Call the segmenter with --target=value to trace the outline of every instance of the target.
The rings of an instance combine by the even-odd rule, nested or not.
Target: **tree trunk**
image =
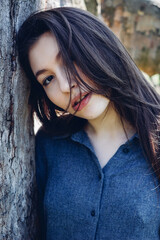
[[[60,0],[56,2],[49,0],[32,0],[28,1],[24,0],[1,0],[0,15],[0,100],[0,155],[0,235],[0,240],[27,240],[36,239],[37,230],[36,217],[36,201],[35,178],[34,145],[34,137],[33,124],[30,117],[30,110],[28,106],[29,84],[24,74],[21,70],[18,63],[17,54],[15,48],[15,40],[16,32],[26,17],[36,10],[59,6],[70,5],[75,6],[79,4],[80,7],[85,7],[84,2],[81,0],[73,2]]]
[[[132,57],[140,68],[150,76],[158,73],[160,74],[160,0],[102,0],[102,7],[101,5],[103,19],[106,23],[112,30],[120,39],[130,53]]]

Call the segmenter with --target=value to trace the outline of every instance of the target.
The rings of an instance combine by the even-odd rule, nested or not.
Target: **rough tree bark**
[[[34,137],[33,124],[30,117],[30,110],[27,104],[29,91],[29,85],[25,76],[20,68],[18,63],[15,45],[15,40],[16,32],[23,21],[32,12],[39,9],[44,9],[50,7],[69,5],[85,8],[83,0],[61,0],[57,1],[45,0],[1,0],[0,11],[0,240],[27,240],[36,239],[36,203],[35,180],[34,146]]]

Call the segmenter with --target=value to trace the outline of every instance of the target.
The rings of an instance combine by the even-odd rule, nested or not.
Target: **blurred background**
[[[145,76],[158,91],[160,91],[160,0],[85,0],[86,9],[91,12],[103,20],[111,29],[118,37],[127,49],[134,60],[138,66],[143,72]]]

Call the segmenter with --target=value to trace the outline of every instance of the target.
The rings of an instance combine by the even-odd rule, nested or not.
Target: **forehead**
[[[47,32],[43,34],[38,38],[38,39],[31,47],[29,51],[29,61],[32,69],[35,74],[35,71],[39,70],[39,69],[47,67],[47,66],[50,62],[51,61],[56,61],[57,54],[59,53],[59,48],[56,39],[51,33]]]

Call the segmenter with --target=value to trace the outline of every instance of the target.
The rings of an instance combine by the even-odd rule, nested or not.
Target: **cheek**
[[[110,102],[111,101],[106,98],[99,96],[93,96],[93,98],[91,100],[90,104],[88,106],[87,111],[90,117],[90,119],[98,117],[98,116],[107,111],[107,110]]]
[[[58,94],[58,92],[53,89],[54,90],[48,89],[50,90],[46,90],[46,93],[48,97],[51,101],[57,105],[57,102],[59,102],[61,98],[60,94]]]
[[[64,99],[64,97],[58,89],[58,88],[52,86],[48,86],[45,91],[49,99],[56,105],[62,108],[66,108],[67,101]]]

